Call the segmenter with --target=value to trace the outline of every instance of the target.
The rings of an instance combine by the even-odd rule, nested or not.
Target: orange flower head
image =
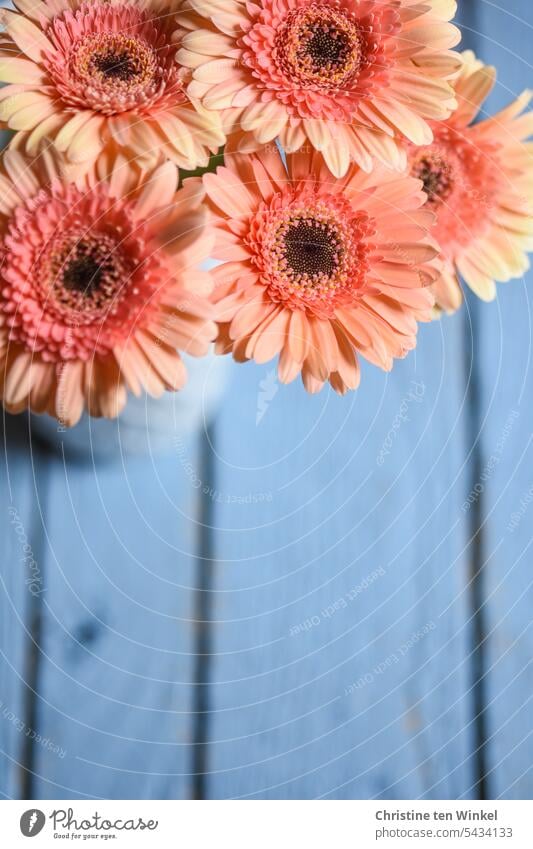
[[[450,81],[460,68],[461,58],[450,50],[460,39],[460,31],[449,22],[456,9],[454,1],[428,0],[424,4],[408,0],[259,0],[253,3],[241,0],[187,0],[191,11],[180,18],[188,32],[177,55],[182,65],[190,68],[193,78],[187,90],[210,110],[220,113],[227,132],[242,130],[260,145],[279,137],[285,151],[294,152],[309,143],[323,154],[326,162],[336,177],[345,175],[352,160],[369,172],[376,160],[399,170],[405,166],[405,153],[400,141],[408,139],[415,144],[428,144],[432,138],[428,121],[447,118],[456,104]]]
[[[415,346],[418,321],[430,320],[434,301],[429,288],[439,276],[438,250],[427,234],[434,219],[430,211],[421,208],[425,200],[420,181],[379,168],[368,176],[354,165],[342,179],[334,178],[320,154],[310,150],[288,155],[286,168],[276,147],[252,154],[227,154],[228,165],[203,178],[217,239],[213,256],[222,262],[212,273],[216,284],[214,295],[220,327],[218,351],[233,352],[235,359],[265,362],[279,354],[279,375],[282,382],[289,382],[301,373],[307,390],[317,392],[328,379],[339,394],[358,387],[359,379],[358,353],[385,369],[391,369],[394,357],[402,357]]]
[[[225,139],[218,116],[207,112],[187,95],[190,73],[176,62],[176,52],[184,32],[178,25],[174,4],[169,0],[39,0],[29,3],[22,0],[16,4],[21,12],[2,11],[5,32],[0,41],[0,81],[8,84],[0,93],[0,118],[9,128],[26,133],[26,151],[33,155],[45,136],[80,169],[87,168],[110,142],[121,147],[128,156],[144,159],[147,167],[154,165],[159,157],[168,157],[184,170],[207,165],[210,152],[216,152]]]
[[[101,158],[85,176],[71,179],[61,157],[45,150],[33,161],[14,148],[5,152],[0,173],[2,196],[0,208],[1,291],[0,298],[0,395],[7,410],[17,413],[27,407],[38,413],[49,412],[69,427],[77,422],[85,408],[94,416],[116,417],[126,403],[127,390],[139,395],[143,389],[154,396],[183,387],[187,375],[177,349],[196,355],[204,355],[216,333],[208,297],[211,277],[195,269],[196,260],[209,256],[212,242],[198,188],[177,190],[178,174],[176,166],[169,162],[149,173],[121,158]]]
[[[455,84],[459,109],[445,122],[433,125],[434,142],[429,146],[409,149],[409,171],[423,181],[428,207],[436,214],[433,235],[440,245],[445,261],[442,274],[435,286],[438,310],[454,311],[461,305],[462,296],[458,275],[483,300],[490,301],[496,296],[496,281],[504,282],[523,275],[529,267],[527,251],[533,249],[533,143],[525,141],[533,134],[533,113],[522,114],[532,96],[526,91],[512,104],[493,117],[473,123],[495,82],[495,69],[481,64],[470,50],[463,54],[463,69]]]

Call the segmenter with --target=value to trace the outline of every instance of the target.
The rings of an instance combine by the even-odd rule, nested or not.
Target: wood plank
[[[38,747],[35,756],[34,798],[181,798],[191,796],[191,743],[193,731],[194,630],[199,497],[188,470],[199,467],[199,437],[183,439],[177,426],[175,437],[170,435],[166,453],[97,463],[72,461],[58,454],[51,459],[46,522],[47,545],[45,563],[47,592],[44,599],[37,715],[39,733],[53,742],[54,748]]]
[[[533,273],[500,287],[497,302],[491,305],[475,304],[473,308],[477,366],[480,376],[480,390],[478,424],[482,450],[481,471],[483,477],[480,503],[483,525],[482,576],[486,601],[484,608],[486,669],[485,687],[487,744],[488,792],[491,798],[527,799],[533,796],[533,634],[531,628],[533,589],[531,570],[533,530],[533,493],[531,404],[533,400],[533,376],[531,368],[531,330],[533,315],[531,296]],[[510,0],[504,7],[478,2],[475,22],[476,48],[484,60],[498,65],[499,83],[487,106],[490,112],[502,107],[533,82],[531,63],[531,39],[533,32],[533,11],[529,0]]]
[[[272,367],[235,366],[233,384],[216,428],[217,473],[212,485],[215,565],[211,599],[212,639],[207,793],[208,797],[312,798],[456,798],[473,792],[476,772],[472,723],[467,543],[470,523],[461,508],[468,490],[463,327],[460,316],[422,329],[419,349],[388,376],[365,366],[360,391],[342,400],[328,390],[316,397],[307,397],[300,386],[278,387]]]
[[[23,416],[16,417],[4,416],[2,426],[2,454],[0,462],[0,538],[2,542],[2,555],[0,559],[0,797],[21,798],[25,793],[26,777],[24,766],[27,762],[32,743],[37,733],[28,709],[31,698],[34,627],[34,617],[44,590],[41,554],[42,527],[36,493],[45,471],[43,453],[35,446],[30,446],[27,419]]]

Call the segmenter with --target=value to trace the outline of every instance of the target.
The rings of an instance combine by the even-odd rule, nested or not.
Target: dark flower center
[[[292,81],[304,86],[318,86],[325,89],[337,88],[346,84],[359,74],[364,57],[364,44],[359,28],[350,16],[339,10],[326,5],[313,5],[308,8],[292,10],[278,30],[274,50],[274,57],[280,68]]]
[[[76,317],[76,323],[82,323],[98,312],[111,310],[127,284],[134,269],[115,238],[106,233],[80,234],[74,231],[65,233],[57,240],[48,245],[43,257],[43,276],[49,280],[50,290],[47,295],[60,310]]]
[[[297,275],[307,275],[311,277],[318,275],[332,276],[338,268],[338,236],[331,227],[320,222],[300,220],[290,226],[284,236],[284,257],[289,270]]]
[[[305,309],[318,316],[332,318],[337,307],[355,301],[364,285],[369,266],[367,258],[369,247],[367,241],[374,231],[370,218],[363,212],[355,212],[349,200],[337,195],[318,195],[314,192],[297,193],[291,203],[280,209],[279,200],[288,200],[280,195],[275,196],[265,218],[259,216],[261,241],[257,262],[261,269],[261,282],[266,285],[269,297],[276,303],[287,303],[291,309]],[[252,229],[252,240],[256,231]]]
[[[68,83],[74,97],[85,105],[110,114],[134,109],[157,92],[165,79],[165,65],[169,61],[144,38],[137,34],[125,32],[98,32],[85,35],[74,43],[70,51]]]
[[[313,68],[316,72],[326,69],[340,68],[345,66],[350,56],[352,49],[348,35],[326,24],[319,25],[302,45],[302,52],[311,60]]]
[[[423,182],[423,187],[428,199],[428,204],[433,204],[445,201],[451,193],[454,187],[453,172],[451,165],[438,153],[430,152],[420,154],[413,164],[411,170],[412,175]]]
[[[75,259],[67,266],[63,274],[63,284],[67,290],[80,292],[84,294],[90,294],[99,289],[105,271],[93,256],[88,255],[83,257]]]
[[[126,82],[139,75],[140,71],[139,65],[133,61],[132,57],[125,52],[122,53],[110,51],[95,57],[94,62],[95,68],[105,77],[109,79],[117,79]]]

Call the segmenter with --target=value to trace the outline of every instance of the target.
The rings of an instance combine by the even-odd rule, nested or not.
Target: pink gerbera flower
[[[166,389],[181,389],[187,376],[177,348],[197,356],[206,353],[216,331],[208,298],[211,277],[194,269],[195,259],[209,255],[213,235],[204,230],[206,215],[197,186],[176,192],[178,177],[177,166],[167,162],[150,175],[120,158],[110,162],[101,158],[96,167],[73,183],[63,176],[62,161],[47,151],[32,163],[15,148],[5,152],[0,173],[0,283],[0,395],[7,410],[17,413],[25,408],[52,414],[67,426],[75,424],[86,407],[93,416],[115,417],[125,405],[127,388],[138,396],[143,389],[156,397]]]
[[[305,386],[311,393],[320,390],[327,379],[339,394],[358,387],[359,373],[356,351],[388,371],[395,357],[402,357],[416,345],[417,320],[431,319],[433,298],[428,288],[439,275],[438,251],[427,235],[433,219],[430,212],[420,208],[425,200],[420,181],[379,169],[369,176],[353,165],[345,177],[336,181],[318,152],[289,154],[286,169],[275,148],[248,156],[239,154],[228,157],[229,165],[203,177],[217,235],[214,256],[224,262],[212,272],[216,283],[215,295],[220,323],[219,352],[232,351],[236,360],[263,363],[279,354],[279,378],[288,383],[301,372]]]
[[[176,63],[176,52],[182,32],[176,21],[175,5],[169,0],[31,0],[16,0],[21,13],[2,11],[5,32],[0,37],[0,82],[11,83],[0,92],[0,117],[11,129],[27,132],[26,150],[33,154],[45,135],[73,162],[90,164],[110,139],[125,149],[128,156],[143,156],[153,166],[156,155],[164,155],[186,170],[207,165],[210,151],[214,153],[225,140],[218,118],[193,102],[185,90],[189,73]]]
[[[227,129],[237,125],[263,145],[278,136],[285,151],[295,152],[308,142],[321,152],[335,176],[344,176],[352,160],[370,172],[375,158],[398,169],[406,159],[398,140],[407,138],[415,144],[428,144],[432,138],[427,119],[439,120],[448,117],[455,104],[453,89],[448,81],[459,71],[460,58],[449,50],[461,39],[458,29],[449,23],[457,5],[451,0],[335,0],[329,3],[316,0],[187,0],[194,11],[180,19],[190,31],[183,39],[178,61],[192,70],[191,96],[201,99],[208,109],[221,111]]]
[[[521,114],[531,100],[531,92],[524,92],[515,102],[493,117],[473,124],[482,104],[494,85],[496,73],[494,68],[485,66],[469,51],[465,51],[463,71],[455,83],[458,109],[446,123],[433,125],[434,143],[429,147],[409,149],[410,173],[422,180],[428,197],[428,206],[436,215],[433,233],[439,244],[446,260],[443,273],[435,287],[438,307],[450,312],[460,307],[462,297],[458,273],[480,298],[489,302],[496,296],[496,281],[504,282],[523,275],[530,266],[526,251],[533,248],[533,144],[523,141],[533,134],[533,113]]]

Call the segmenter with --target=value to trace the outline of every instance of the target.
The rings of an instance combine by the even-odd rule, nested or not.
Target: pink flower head
[[[436,215],[433,233],[446,260],[442,274],[434,289],[439,308],[451,312],[460,306],[462,297],[458,273],[480,298],[490,302],[496,295],[496,281],[504,282],[523,275],[530,266],[526,251],[533,249],[533,143],[524,141],[533,134],[533,113],[522,114],[531,99],[531,92],[525,92],[517,100],[494,117],[473,123],[495,82],[496,69],[483,65],[470,50],[463,53],[464,67],[455,83],[458,109],[447,122],[433,125],[434,143],[428,147],[409,149],[409,168],[412,175],[422,180],[428,199],[428,206]]]
[[[216,331],[208,298],[211,282],[209,275],[195,270],[195,260],[209,255],[213,235],[203,229],[207,219],[197,187],[186,187],[177,193],[178,171],[170,162],[149,173],[120,158],[109,161],[101,158],[96,167],[74,181],[64,176],[62,159],[45,150],[33,163],[15,148],[5,152],[0,175],[1,198],[0,205],[0,396],[9,412],[18,412],[29,406],[34,412],[49,412],[67,425],[75,424],[86,407],[93,416],[115,417],[124,406],[128,389],[138,395],[144,390],[157,397],[166,389],[181,389],[187,376],[177,349],[199,356],[205,354]]]
[[[264,363],[279,354],[279,378],[288,383],[300,373],[309,392],[319,391],[327,379],[339,394],[356,388],[359,382],[357,351],[373,363],[389,370],[395,357],[402,357],[416,345],[417,320],[430,320],[434,301],[428,288],[439,275],[438,250],[427,235],[434,216],[422,208],[425,198],[419,181],[378,168],[368,176],[354,165],[340,181],[334,178],[319,153],[303,151],[287,156],[287,171],[275,147],[250,155],[228,155],[228,165],[203,178],[217,236],[214,256],[223,261],[213,272],[220,330],[218,352],[232,352],[236,360]]]
[[[0,118],[10,129],[26,132],[26,151],[34,155],[42,138],[47,137],[73,162],[88,166],[111,139],[130,156],[143,157],[148,165],[153,165],[158,156],[166,156],[185,169],[207,165],[210,151],[214,153],[225,140],[218,117],[193,103],[186,90],[189,73],[176,63],[176,52],[181,34],[172,0],[38,0],[18,0],[20,12],[2,11],[6,31],[0,38],[0,81],[10,83],[0,93]]]
[[[455,1],[428,0],[424,3],[407,0],[258,0],[254,3],[244,0],[189,0],[192,12],[181,20],[190,31],[183,39],[178,61],[192,70],[193,80],[188,91],[209,109],[221,112],[227,131],[238,126],[262,145],[278,136],[285,151],[295,152],[308,142],[321,152],[335,176],[344,176],[352,160],[370,172],[376,159],[398,169],[406,162],[400,139],[408,139],[415,144],[428,144],[432,138],[427,119],[446,119],[456,104],[449,80],[459,71],[460,58],[449,50],[460,40],[460,33],[449,21],[455,11]]]

